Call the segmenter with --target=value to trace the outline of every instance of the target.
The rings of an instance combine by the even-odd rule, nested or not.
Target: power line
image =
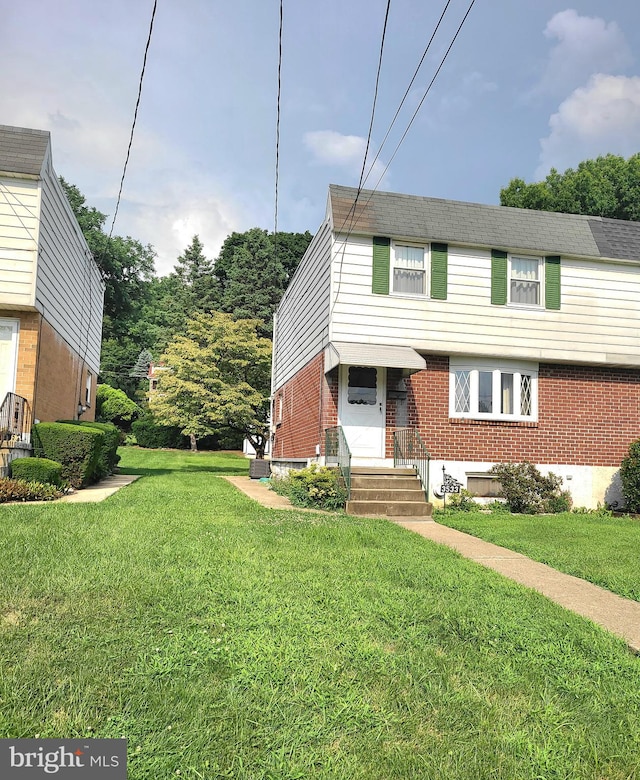
[[[138,93],[134,113],[129,142],[117,200],[109,236],[111,239],[118,212],[125,178],[133,140],[142,90],[143,80],[145,72],[148,52],[151,40],[157,5],[157,0],[154,0],[148,36],[145,48],[142,68],[139,82]]]
[[[365,149],[362,168],[359,181],[358,190],[362,188],[364,181],[364,173],[373,129],[375,112],[377,101],[380,75],[382,63],[385,38],[390,8],[391,0],[388,0],[385,15],[381,40],[380,50],[377,70],[370,122]]]
[[[365,148],[361,172],[356,196],[348,212],[340,229],[340,233],[351,217],[351,225],[347,234],[347,238],[352,229],[358,199],[362,190],[364,175],[368,153],[374,122],[375,112],[377,101],[379,82],[388,20],[390,9],[391,0],[387,0],[387,4],[382,32],[374,92],[370,122]],[[341,282],[341,273],[338,276],[338,285],[332,311],[339,294]],[[340,266],[341,272],[346,246],[346,240],[345,238]]]
[[[473,7],[475,0],[471,0],[468,8],[462,20],[459,25],[453,38],[425,92],[414,112],[391,157],[377,181],[365,206],[368,204],[372,196],[375,192],[391,164],[417,116],[424,102],[439,74],[447,58]]]
[[[369,195],[362,208],[363,214],[371,200],[406,137],[422,106],[426,98],[434,84],[466,21],[475,3],[475,0],[471,0],[466,12],[455,33],[435,73],[425,91],[394,151],[372,190],[367,191]],[[360,218],[355,216],[355,207],[362,190],[359,188],[354,199],[350,212],[353,210],[353,216],[350,227],[344,239],[343,246],[346,247],[346,243],[353,230]],[[349,218],[349,214],[345,219],[340,230],[343,228]],[[446,6],[443,14],[446,12]]]
[[[436,26],[425,48],[412,77],[400,102],[393,118],[378,149],[376,155],[371,164],[368,172],[361,184],[364,185],[371,174],[375,165],[405,102],[416,79],[433,41],[440,27],[452,0],[447,1]]]
[[[283,0],[280,0],[279,7],[279,26],[278,49],[277,86],[277,105],[276,128],[275,180],[275,195],[274,218],[274,255],[276,262],[278,255],[278,241],[277,237],[278,227],[279,171],[280,124],[281,110],[281,79],[282,57],[283,21]]]

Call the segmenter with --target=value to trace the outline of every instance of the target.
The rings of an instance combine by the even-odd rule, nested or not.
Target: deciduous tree
[[[575,170],[570,168],[562,174],[553,169],[543,182],[526,183],[520,178],[514,178],[500,193],[501,205],[514,207],[598,216],[636,221],[640,221],[640,152],[626,160],[622,157],[610,154],[581,162]]]
[[[186,334],[177,336],[171,341],[161,359],[168,369],[159,376],[158,390],[150,395],[149,406],[158,422],[179,427],[184,434],[190,437],[192,449],[197,449],[197,440],[204,436],[214,434],[221,428],[229,428],[240,432],[249,439],[258,457],[263,457],[268,433],[268,413],[270,380],[271,342],[259,335],[260,322],[254,319],[234,319],[229,313],[212,312],[211,314],[195,313],[187,325]]]

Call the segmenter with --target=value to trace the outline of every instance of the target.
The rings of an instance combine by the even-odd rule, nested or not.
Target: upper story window
[[[537,420],[537,392],[538,364],[507,361],[477,361],[470,359],[450,358],[450,417],[531,421]]]
[[[426,277],[425,248],[421,246],[394,244],[392,271],[392,291],[396,293],[422,295],[426,295]]]
[[[510,256],[509,303],[530,306],[542,306],[542,287],[543,265],[541,258]]]
[[[556,255],[541,257],[510,255],[504,250],[491,249],[491,304],[496,305],[508,305],[554,310],[561,309],[561,257]]]

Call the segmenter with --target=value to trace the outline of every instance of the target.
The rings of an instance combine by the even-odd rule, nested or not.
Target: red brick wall
[[[283,386],[276,391],[273,402],[272,419],[276,426],[272,454],[272,458],[292,458],[315,457],[317,444],[324,452],[324,428],[337,424],[337,371],[332,371],[328,378],[324,376],[324,356],[321,352]],[[282,413],[279,421],[278,415],[281,404]]]
[[[514,461],[529,460],[536,463],[563,463],[575,465],[617,466],[626,454],[630,442],[640,436],[640,371],[550,364],[540,364],[538,382],[538,423],[533,423],[450,419],[448,415],[449,403],[449,362],[447,357],[427,356],[427,368],[407,380],[409,425],[417,426],[433,458],[453,460],[484,461]],[[392,422],[388,403],[388,424]]]
[[[59,419],[76,419],[79,401],[84,401],[86,383],[87,367],[80,358],[46,321],[42,319],[41,323],[34,410],[34,417],[43,421],[53,421]],[[94,375],[92,385],[92,404],[80,418],[87,421],[95,419],[95,396],[96,378]]]

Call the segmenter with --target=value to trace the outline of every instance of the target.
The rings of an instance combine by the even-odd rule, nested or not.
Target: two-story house
[[[9,392],[27,400],[33,418],[46,422],[60,418],[94,420],[96,381],[99,369],[104,286],[101,273],[92,256],[52,165],[51,141],[49,132],[0,125],[0,406]]]
[[[356,189],[331,185],[326,218],[309,247],[277,311],[274,339],[273,382],[273,465],[319,460],[324,456],[325,429],[341,426],[355,464],[393,464],[394,431],[401,428],[416,428],[431,456],[431,489],[442,481],[442,468],[475,493],[490,495],[493,489],[485,474],[494,463],[528,461],[562,476],[578,507],[621,500],[615,476],[631,442],[640,436],[640,223],[458,202],[391,193],[362,191],[354,208]]]

